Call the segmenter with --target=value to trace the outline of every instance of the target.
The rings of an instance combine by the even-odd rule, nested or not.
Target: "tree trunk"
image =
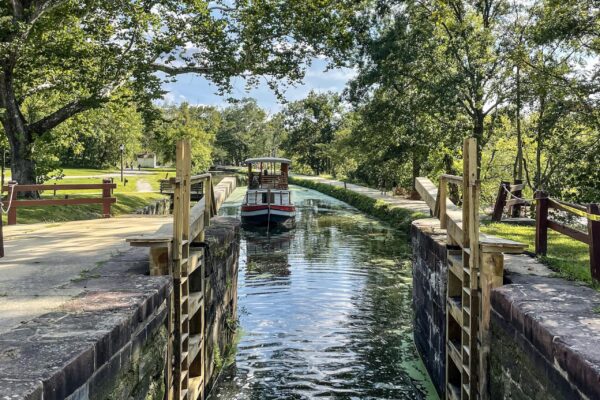
[[[476,109],[473,118],[473,136],[477,141],[477,177],[480,178],[481,166],[481,155],[483,146],[484,128],[484,121],[485,115],[482,109]]]
[[[11,144],[11,168],[12,180],[17,182],[21,185],[28,184],[36,184],[35,162],[33,159],[30,149],[31,145],[26,143],[19,142],[15,145]]]
[[[32,155],[33,137],[26,127],[24,118],[21,112],[15,96],[12,75],[11,71],[5,69],[0,75],[0,103],[5,109],[2,118],[2,124],[11,148],[11,164],[12,180],[16,181],[20,184],[36,184],[35,163]],[[38,197],[37,191],[29,193],[24,193],[24,197]]]
[[[516,73],[516,120],[517,142],[517,155],[515,163],[515,169],[513,175],[513,179],[516,183],[517,180],[522,181],[523,179],[523,144],[521,126],[521,106],[522,108],[521,99],[520,76],[520,68],[521,67],[517,66]]]
[[[412,187],[410,199],[419,199],[420,197],[416,189],[416,179],[421,173],[422,158],[419,152],[415,150],[412,156]]]

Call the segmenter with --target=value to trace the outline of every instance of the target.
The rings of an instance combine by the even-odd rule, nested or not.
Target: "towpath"
[[[6,256],[0,260],[0,334],[19,324],[51,311],[59,309],[61,305],[80,293],[80,289],[64,289],[71,282],[93,277],[93,269],[114,255],[130,247],[124,238],[155,231],[163,224],[171,221],[172,217],[134,216],[103,219],[44,224],[18,225],[4,227],[5,250]]]
[[[382,201],[393,207],[397,207],[416,212],[420,212],[428,216],[430,212],[429,208],[425,202],[421,200],[414,200],[399,196],[394,196],[387,194],[382,194],[380,190],[354,184],[348,183],[346,185],[346,189],[374,199]],[[307,180],[338,187],[344,187],[344,182],[336,180],[316,176],[294,175],[295,178]]]

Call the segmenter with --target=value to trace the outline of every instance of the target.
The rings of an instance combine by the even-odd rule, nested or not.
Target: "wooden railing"
[[[418,193],[431,209],[433,214],[440,218],[440,226],[445,228],[447,233],[448,267],[446,314],[446,385],[445,390],[447,399],[489,399],[488,391],[490,336],[491,291],[503,284],[504,253],[521,253],[526,246],[520,243],[505,239],[479,234],[479,222],[480,183],[477,174],[477,142],[473,138],[465,140],[463,151],[463,176],[441,175],[438,188],[427,178],[417,178],[415,184]],[[463,198],[462,208],[456,205],[448,199],[448,187],[450,183],[462,186]]]
[[[536,224],[535,251],[537,255],[546,255],[548,250],[548,230],[550,229],[572,238],[577,241],[587,244],[589,248],[590,260],[590,269],[592,278],[597,281],[600,281],[600,206],[597,204],[590,204],[586,207],[581,205],[564,202],[549,198],[547,192],[539,191],[535,193],[536,205]],[[562,223],[549,219],[549,209],[558,210],[587,219],[587,232],[580,231]]]
[[[118,186],[106,178],[101,184],[48,184],[20,185],[10,182],[8,186],[3,186],[2,191],[8,193],[7,198],[4,202],[6,206],[10,205],[8,212],[8,225],[15,225],[17,222],[17,209],[23,207],[54,206],[64,206],[90,204],[102,204],[102,213],[104,218],[109,218],[112,204],[116,203],[116,198],[112,196],[112,191]],[[102,190],[102,197],[83,197],[69,198],[67,194],[63,199],[55,198],[25,199],[18,199],[18,193],[27,192],[31,192],[52,191],[54,196],[56,196],[56,192],[66,190],[70,191],[85,190],[93,190],[96,189]]]
[[[169,187],[173,189],[173,222],[164,225],[154,234],[127,238],[127,242],[136,247],[148,247],[150,251],[150,275],[169,275],[173,277],[174,288],[171,300],[173,305],[169,312],[169,328],[167,380],[167,398],[179,400],[202,399],[204,395],[205,376],[204,365],[206,347],[205,342],[205,296],[206,275],[205,230],[210,224],[210,220],[217,212],[211,174],[191,175],[191,149],[189,141],[181,140],[177,142],[176,165],[176,176],[168,180]],[[202,188],[201,198],[192,206],[193,186]],[[190,281],[194,281],[196,285],[190,287]]]
[[[512,217],[519,217],[521,206],[528,206],[532,203],[528,200],[522,198],[524,187],[525,189],[525,184],[519,181],[514,184],[510,184],[510,182],[503,181],[500,185],[497,196],[492,215],[492,221],[496,222],[500,222],[504,213],[505,208],[508,207],[508,214]]]

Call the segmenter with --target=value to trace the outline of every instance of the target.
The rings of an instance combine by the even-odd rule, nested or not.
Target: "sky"
[[[234,81],[234,88],[230,96],[218,96],[216,87],[200,76],[192,74],[180,75],[176,82],[164,84],[164,89],[169,92],[163,98],[164,103],[171,104],[178,104],[185,102],[195,105],[210,105],[223,107],[228,105],[227,98],[231,97],[239,99],[246,97],[252,97],[256,99],[259,105],[272,115],[281,110],[282,105],[271,90],[264,82],[247,93],[243,79]],[[331,91],[341,93],[347,82],[356,75],[355,71],[351,69],[336,69],[325,72],[327,61],[323,59],[315,59],[306,73],[303,83],[292,87],[288,87],[285,93],[285,97],[289,102],[305,98],[311,90],[322,92]]]

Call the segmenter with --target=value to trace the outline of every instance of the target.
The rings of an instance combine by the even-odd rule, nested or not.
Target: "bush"
[[[428,216],[419,212],[412,211],[396,206],[392,206],[380,200],[376,200],[369,197],[344,188],[295,177],[289,177],[290,183],[318,191],[342,201],[356,208],[365,213],[381,220],[402,231],[408,232],[412,221],[421,218],[427,218]]]

